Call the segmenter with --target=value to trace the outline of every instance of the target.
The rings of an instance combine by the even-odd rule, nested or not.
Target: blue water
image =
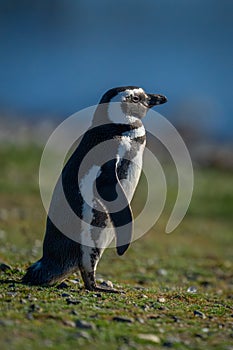
[[[225,140],[232,136],[233,126],[233,91],[232,87],[233,75],[233,23],[232,18],[233,2],[226,0],[178,0],[112,1],[102,0],[96,1],[86,0],[48,0],[39,2],[10,0],[0,2],[0,111],[33,117],[47,115],[58,115],[64,118],[79,109],[97,103],[102,93],[112,87],[122,85],[139,85],[149,92],[159,92],[168,95],[169,102],[158,110],[172,121],[178,121],[188,126],[194,126],[219,139]]]

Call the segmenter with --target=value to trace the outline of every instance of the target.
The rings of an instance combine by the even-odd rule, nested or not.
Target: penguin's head
[[[134,86],[126,86],[122,87],[118,87],[108,90],[102,97],[99,103],[100,104],[106,103],[110,104],[116,102],[120,103],[121,108],[124,114],[129,116],[133,116],[141,119],[145,116],[148,110],[153,107],[167,102],[167,98],[165,96],[158,94],[154,94],[146,93],[142,88]]]

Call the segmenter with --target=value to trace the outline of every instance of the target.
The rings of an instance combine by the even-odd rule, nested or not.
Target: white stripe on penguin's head
[[[130,124],[135,121],[142,118],[146,115],[147,110],[148,110],[142,102],[148,97],[142,88],[127,88],[124,90],[119,92],[114,96],[112,97],[108,106],[108,119],[115,123],[125,123]],[[131,118],[125,118],[129,116]]]

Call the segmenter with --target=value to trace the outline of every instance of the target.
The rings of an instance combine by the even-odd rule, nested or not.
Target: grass
[[[164,212],[156,225],[147,235],[132,244],[124,257],[118,257],[113,249],[107,249],[98,267],[98,278],[112,281],[116,288],[123,289],[125,293],[115,295],[94,293],[85,291],[78,273],[70,276],[63,288],[53,287],[46,288],[21,285],[20,280],[27,266],[40,257],[45,219],[45,214],[40,198],[38,186],[38,169],[41,150],[33,146],[23,148],[7,147],[0,150],[0,261],[12,266],[10,270],[0,272],[0,343],[1,349],[54,349],[58,350],[74,348],[89,349],[181,349],[217,349],[232,350],[233,331],[232,288],[233,267],[232,254],[233,232],[233,174],[215,169],[196,169],[195,174],[195,187],[191,206],[184,220],[174,233],[166,235],[164,230],[175,196],[174,184],[169,179],[173,170],[167,169],[169,189],[168,198]],[[133,204],[135,213],[139,211],[145,185],[143,177]],[[77,321],[87,321],[81,325]],[[117,316],[124,319],[114,320]],[[146,339],[145,334],[150,336]]]

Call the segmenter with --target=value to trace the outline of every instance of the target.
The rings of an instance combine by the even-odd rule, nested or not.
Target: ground
[[[40,198],[38,186],[38,171],[41,149],[34,146],[22,147],[10,147],[0,148],[0,245],[0,270],[0,343],[1,349],[54,349],[58,350],[75,348],[88,349],[164,349],[168,348],[181,349],[233,349],[233,311],[232,295],[233,267],[232,254],[233,232],[233,173],[212,169],[195,169],[195,185],[193,198],[188,213],[180,226],[170,235],[165,234],[164,230],[175,196],[175,184],[168,170],[168,201],[160,220],[148,234],[133,244],[123,257],[118,257],[113,249],[109,249],[105,252],[98,268],[98,279],[106,281],[111,280],[115,288],[123,290],[121,294],[102,294],[85,291],[79,274],[74,274],[61,285],[47,288],[21,285],[20,280],[29,264],[41,256],[41,244],[44,232],[45,214]],[[137,213],[143,199],[145,185],[143,178],[133,203],[134,212]],[[10,265],[10,269],[2,263]]]

